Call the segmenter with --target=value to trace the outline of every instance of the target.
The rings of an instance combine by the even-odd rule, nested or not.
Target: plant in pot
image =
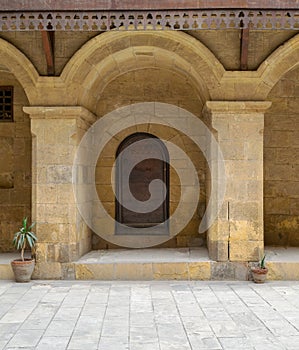
[[[32,257],[32,252],[36,244],[37,238],[33,232],[31,231],[35,223],[33,223],[28,227],[28,221],[26,216],[22,221],[22,226],[19,231],[15,233],[13,240],[13,244],[16,249],[20,251],[21,257],[20,259],[12,260],[11,264],[15,277],[16,282],[29,282],[35,266],[35,261]],[[25,258],[24,254],[27,247],[31,248],[31,258]]]
[[[266,266],[265,265],[265,261],[266,255],[264,255],[262,259],[260,261],[258,265],[259,266],[253,267],[251,269],[254,282],[257,283],[264,283],[267,277],[268,270]]]

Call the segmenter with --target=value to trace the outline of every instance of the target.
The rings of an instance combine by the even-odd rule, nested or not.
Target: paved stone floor
[[[119,282],[35,281],[28,284],[19,284],[9,281],[0,281],[0,349],[50,349],[58,350],[62,349],[139,350],[191,350],[210,349],[249,350],[299,349],[299,282],[269,282],[260,286],[250,282]]]

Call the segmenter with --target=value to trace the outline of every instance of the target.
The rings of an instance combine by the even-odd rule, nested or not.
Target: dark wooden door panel
[[[117,172],[116,176],[117,184],[118,198],[121,198],[122,205],[116,199],[116,220],[120,223],[130,227],[152,227],[165,222],[169,216],[169,198],[168,194],[169,190],[169,176],[168,153],[166,148],[162,142],[152,135],[143,133],[137,133],[124,140],[119,147],[117,154],[119,158],[117,165]],[[132,211],[127,208],[130,204],[131,198],[130,194],[139,201],[143,202],[149,200],[150,198],[162,203],[159,207],[152,211],[147,213],[141,213],[137,211]],[[150,193],[149,188],[151,182],[157,179],[163,181],[166,187],[166,191],[157,190]],[[130,164],[138,162],[133,168],[129,177],[129,184],[125,182],[123,168],[126,164]],[[122,158],[122,152],[130,145],[129,151]],[[143,140],[141,145],[137,142]],[[139,162],[139,159],[145,159]],[[129,185],[130,195],[128,192]],[[165,228],[163,232],[165,235]]]

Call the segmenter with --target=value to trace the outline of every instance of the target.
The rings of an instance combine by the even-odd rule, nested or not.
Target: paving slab
[[[30,349],[45,350],[172,350],[238,350],[242,349],[247,350],[271,349],[298,350],[299,340],[299,281],[269,281],[263,285],[256,285],[252,282],[174,281],[170,282],[160,281],[34,281],[24,284],[17,284],[10,281],[0,281],[0,304],[2,312],[0,314],[0,350]],[[30,298],[26,305],[26,297]]]

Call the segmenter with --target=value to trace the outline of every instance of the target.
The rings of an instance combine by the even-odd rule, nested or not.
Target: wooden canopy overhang
[[[162,30],[166,29],[179,30],[206,29],[247,28],[268,30],[283,29],[299,29],[299,0],[179,0],[175,1],[165,0],[93,0],[89,1],[83,0],[0,0],[0,31],[15,31],[42,30],[55,31],[59,30],[86,31],[131,30],[142,30],[149,29]]]

